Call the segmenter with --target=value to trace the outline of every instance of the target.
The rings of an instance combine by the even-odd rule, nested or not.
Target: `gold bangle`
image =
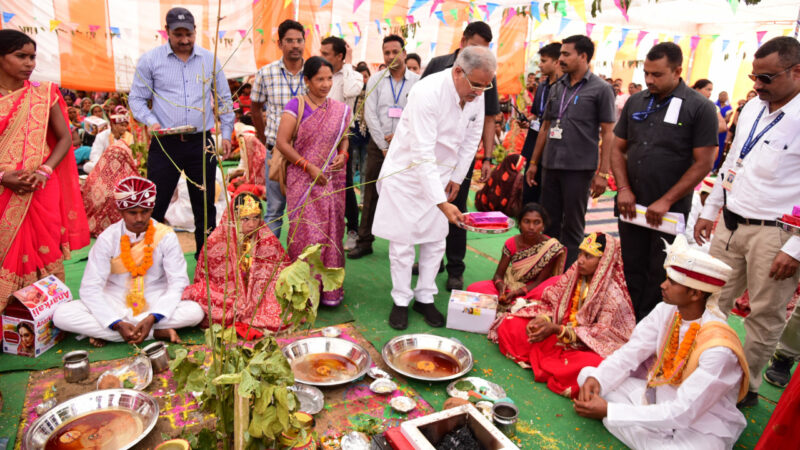
[[[540,318],[548,322],[548,323],[552,323],[552,319],[549,316],[543,314],[538,316],[538,318]]]
[[[556,336],[560,339],[563,338],[564,335],[566,331],[566,327],[562,325],[560,328],[560,331],[558,335]]]
[[[610,175],[611,174],[607,173],[600,172],[599,171],[595,174],[607,180],[609,179]]]

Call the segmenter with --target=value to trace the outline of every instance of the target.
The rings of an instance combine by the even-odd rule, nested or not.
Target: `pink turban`
[[[139,207],[149,209],[154,208],[156,193],[156,185],[151,181],[142,177],[132,176],[123,179],[118,182],[115,188],[114,196],[118,209],[125,210]]]

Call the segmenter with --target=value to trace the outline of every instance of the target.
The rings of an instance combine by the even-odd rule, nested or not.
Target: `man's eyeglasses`
[[[472,90],[478,92],[484,92],[490,90],[493,86],[494,85],[490,82],[488,86],[476,86],[470,81],[468,77],[464,73],[464,77],[467,82]]]
[[[784,73],[788,72],[798,64],[795,64],[782,71],[775,74],[749,74],[748,77],[753,81],[757,80],[764,84],[771,84],[774,78],[779,76]]]

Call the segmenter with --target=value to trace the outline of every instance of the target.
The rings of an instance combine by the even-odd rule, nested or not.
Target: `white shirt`
[[[332,85],[328,97],[347,104],[351,111],[353,111],[355,100],[361,92],[363,88],[363,78],[362,74],[354,70],[351,64],[345,63],[339,71],[333,74]]]
[[[389,117],[389,109],[393,107],[405,108],[410,91],[416,82],[420,79],[420,75],[406,69],[404,73],[404,81],[396,82],[392,79],[391,73],[387,73],[388,69],[378,72],[370,78],[367,84],[367,95],[364,106],[364,117],[372,139],[380,150],[386,150],[389,146],[385,139],[386,135],[393,134],[401,119]]]
[[[132,244],[144,239],[144,233],[136,235],[127,230],[123,220],[109,226],[99,235],[89,254],[80,289],[80,298],[102,326],[107,327],[117,320],[133,318],[131,309],[126,306],[125,298],[129,291],[130,273],[112,275],[110,261],[120,255],[120,239],[123,234],[128,235]],[[149,314],[159,314],[165,317],[170,317],[181,299],[184,288],[189,284],[185,259],[175,232],[168,232],[160,240],[153,253],[153,264],[144,276],[144,293],[148,309],[135,317],[139,320]]]
[[[111,132],[110,128],[106,128],[106,129],[97,134],[91,148],[89,160],[84,164],[83,169],[86,174],[90,173],[96,165],[105,149],[109,146],[111,139]]]
[[[728,448],[732,447],[748,423],[736,406],[737,399],[743,372],[736,356],[730,349],[723,347],[711,347],[700,355],[698,367],[677,387],[670,385],[656,386],[655,391],[655,404],[633,405],[613,402],[608,404],[607,419],[609,426],[642,426],[652,430],[671,431],[677,429],[687,429],[720,437],[728,443]],[[607,358],[597,367],[587,367],[581,370],[577,383],[582,386],[589,377],[596,377],[601,387],[601,396],[613,391],[649,358],[657,356],[677,307],[662,302],[636,326],[628,342]],[[699,320],[701,325],[711,321],[725,321],[707,309]],[[680,340],[684,335],[693,321],[681,321]]]
[[[710,251],[711,240],[708,238],[702,246],[698,245],[694,238],[694,229],[698,218],[703,208],[699,192],[698,190],[693,193],[691,210],[687,218],[684,234],[688,242],[692,247],[700,249],[707,253]]]
[[[379,196],[373,227],[373,234],[391,241],[409,244],[435,242],[444,239],[448,232],[448,221],[437,205],[446,201],[445,187],[450,180],[458,184],[462,183],[477,150],[483,129],[484,117],[484,99],[482,95],[472,102],[466,102],[462,110],[452,75],[452,68],[429,76],[416,83],[409,96],[408,103],[402,114],[381,170],[377,185]]]
[[[800,95],[796,95],[788,104],[770,114],[768,102],[755,98],[748,102],[740,113],[736,134],[727,157],[719,172],[721,180],[732,168],[736,173],[732,188],[727,194],[727,209],[745,218],[767,220],[774,220],[785,214],[791,214],[793,206],[800,205],[800,183],[797,178],[800,173]],[[766,108],[753,134],[756,136],[782,112],[786,113],[781,121],[764,134],[749,154],[744,158],[742,167],[737,167],[737,161],[758,115],[763,108]],[[706,202],[700,217],[709,220],[714,220],[723,205],[723,189],[722,182],[717,182]],[[795,259],[800,260],[800,237],[790,237],[781,250]]]

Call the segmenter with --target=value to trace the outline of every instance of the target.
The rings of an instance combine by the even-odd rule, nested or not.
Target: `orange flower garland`
[[[577,313],[585,300],[588,292],[588,283],[582,278],[580,278],[577,283],[574,293],[571,299],[570,315],[566,324],[562,326],[561,331],[557,337],[565,344],[571,344],[577,340],[577,336],[574,331],[574,329],[577,325]]]
[[[694,346],[696,336],[700,329],[699,323],[692,323],[684,336],[683,341],[679,343],[680,326],[682,319],[679,312],[676,312],[671,325],[670,337],[660,355],[658,362],[653,368],[648,385],[651,386],[667,384],[679,385],[682,381],[682,374],[689,356]]]
[[[120,257],[126,269],[131,273],[131,277],[134,278],[145,275],[153,263],[153,252],[154,250],[152,245],[154,240],[155,228],[152,221],[148,225],[144,241],[145,246],[142,264],[136,265],[131,254],[131,243],[128,235],[123,235],[120,240],[120,246],[121,250]]]

